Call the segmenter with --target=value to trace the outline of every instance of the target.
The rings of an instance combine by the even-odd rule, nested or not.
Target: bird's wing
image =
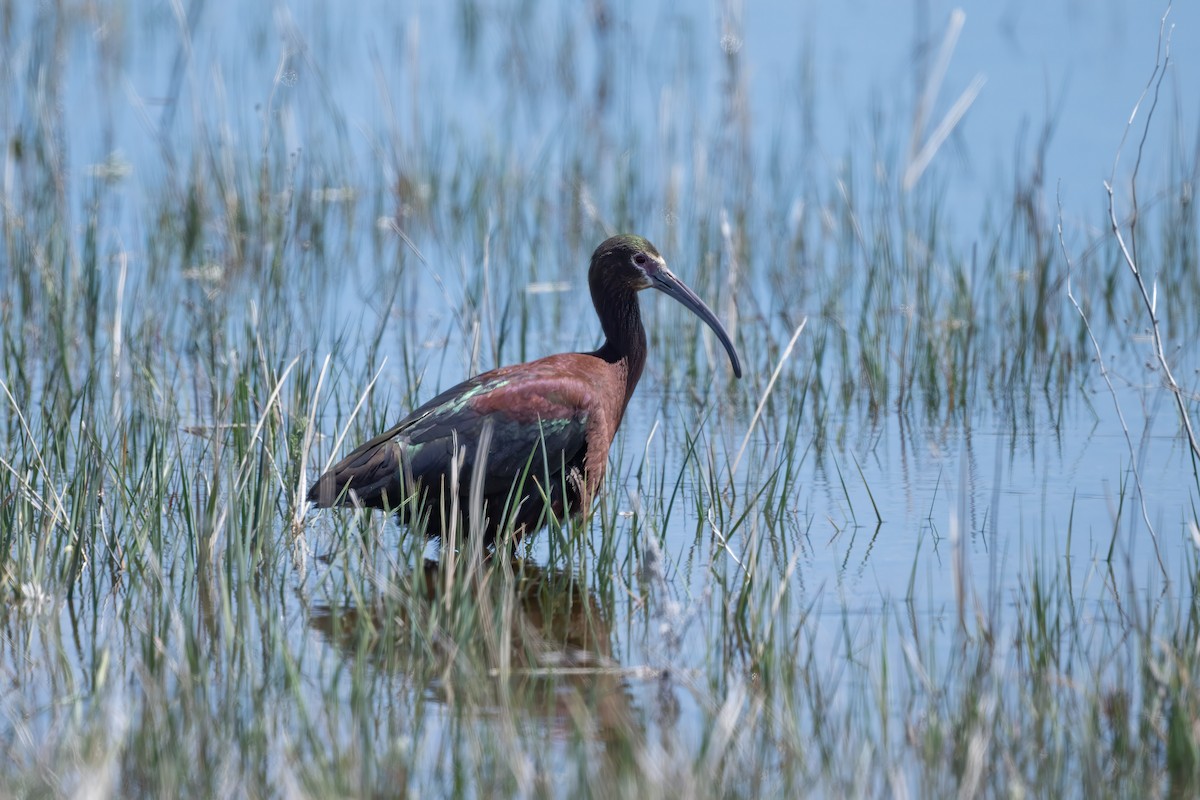
[[[478,446],[488,425],[492,426],[490,442],[483,466],[483,491],[487,496],[507,491],[526,470],[533,477],[556,476],[566,465],[580,462],[587,443],[588,423],[595,409],[594,388],[584,375],[564,370],[558,356],[490,371],[458,384],[420,406],[398,424],[360,446],[322,476],[309,491],[309,498],[325,506],[344,496],[349,486],[364,504],[382,507],[399,503],[408,477],[431,488],[451,485],[456,453],[460,454],[457,482],[464,494],[479,461]]]
[[[587,383],[528,369],[520,371],[501,369],[479,376],[438,396],[415,411],[394,433],[412,477],[430,487],[451,485],[454,457],[459,456],[458,483],[465,491],[478,464],[482,466],[484,495],[510,490],[516,478],[526,475],[542,479],[555,476],[577,460],[586,446],[590,393]],[[479,445],[489,425],[491,429],[485,460],[480,460]]]

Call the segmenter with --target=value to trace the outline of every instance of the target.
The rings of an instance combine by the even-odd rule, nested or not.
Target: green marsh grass
[[[371,101],[385,111],[363,124],[325,77],[327,53],[302,46],[303,26],[255,28],[255,36],[290,42],[270,78],[256,114],[224,94],[230,76],[201,60],[181,60],[171,124],[131,174],[108,142],[88,179],[72,131],[90,121],[68,101],[76,58],[120,75],[132,16],[114,16],[107,34],[63,14],[10,10],[38,46],[8,58],[0,349],[0,794],[173,796],[486,795],[548,796],[1191,795],[1200,776],[1195,479],[1160,504],[1133,476],[1189,467],[1156,376],[1137,372],[1146,318],[1102,217],[1083,241],[1060,233],[1047,202],[1047,123],[966,240],[941,195],[946,165],[936,154],[915,188],[905,188],[911,125],[884,108],[831,165],[809,136],[779,136],[757,153],[740,51],[722,51],[716,114],[680,113],[678,125],[625,130],[613,111],[634,102],[629,64],[591,84],[573,48],[621,49],[604,4],[585,24],[563,19],[553,57],[569,66],[542,81],[544,50],[504,27],[524,60],[494,80],[524,115],[555,108],[572,121],[528,146],[519,130],[483,132],[456,127],[424,70],[397,75],[377,52]],[[323,466],[457,379],[479,369],[596,343],[581,276],[591,247],[611,229],[642,230],[730,325],[748,373],[737,383],[703,328],[674,305],[644,298],[651,362],[611,454],[606,491],[589,518],[564,520],[487,558],[468,537],[434,546],[379,514],[307,511],[302,491]],[[1171,357],[1186,361],[1196,322],[1195,159],[1187,124],[1161,110],[1148,135],[1172,154],[1161,186],[1144,180],[1136,216],[1137,257],[1156,272]],[[1071,450],[1077,418],[1101,420],[1092,343],[1065,298],[1068,264],[1089,325],[1146,410],[1129,422],[1139,448],[1105,467],[1105,486],[1075,486],[1068,498],[1017,496],[1017,473],[1053,470],[1042,454]],[[466,62],[486,65],[503,21],[467,2],[456,17]],[[686,46],[658,102],[676,111],[709,90],[690,82]],[[174,19],[144,22],[177,47],[205,48]],[[408,28],[398,63],[421,66],[420,26]],[[1165,573],[1147,558],[1147,519],[1159,533]],[[736,40],[741,17],[729,3],[720,23]],[[1187,376],[1182,407],[1195,414],[1194,376]],[[17,66],[45,77],[18,91]]]

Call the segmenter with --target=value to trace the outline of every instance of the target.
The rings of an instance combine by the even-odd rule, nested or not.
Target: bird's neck
[[[625,402],[629,400],[643,371],[647,352],[646,336],[640,317],[640,308],[636,292],[630,291],[608,294],[593,298],[606,339],[602,345],[594,354],[610,363],[624,362],[626,375]]]

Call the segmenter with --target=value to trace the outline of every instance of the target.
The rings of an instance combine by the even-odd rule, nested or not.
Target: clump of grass
[[[259,95],[230,97],[207,12],[143,23],[185,52],[162,118],[141,104],[156,146],[127,172],[108,141],[87,178],[74,134],[82,122],[62,66],[72,57],[122,75],[130,20],[116,15],[105,28],[13,7],[34,45],[4,63],[6,152],[0,297],[0,657],[0,791],[16,794],[465,794],[678,796],[1194,793],[1198,779],[1195,510],[1165,503],[1133,515],[1134,470],[1187,468],[1191,456],[1154,450],[1156,389],[1145,390],[1147,429],[1105,490],[1085,485],[1027,517],[1007,478],[1071,443],[1070,417],[1100,406],[1087,396],[1094,345],[1062,301],[1068,268],[1101,348],[1131,377],[1126,320],[1147,298],[1110,236],[1075,253],[1046,210],[1048,123],[972,235],[942,199],[942,161],[919,158],[924,127],[884,109],[826,170],[813,130],[756,148],[739,9],[722,6],[716,114],[704,112],[706,58],[689,44],[659,53],[671,76],[658,98],[661,125],[628,125],[644,60],[626,43],[623,10],[600,3],[588,20],[554,19],[554,47],[523,47],[537,23],[500,38],[505,18],[468,2],[459,10],[463,69],[515,108],[513,125],[494,132],[456,127],[446,76],[428,74],[419,25],[401,24],[398,62],[374,55],[373,117],[336,87],[337,58],[304,40],[305,25],[247,15],[246,37],[278,45]],[[595,240],[615,228],[645,232],[730,325],[748,368],[744,382],[729,381],[706,334],[667,305],[647,309],[652,361],[612,452],[607,490],[590,518],[562,521],[488,558],[469,535],[435,546],[380,514],[306,514],[302,493],[320,465],[470,371],[596,343],[582,273]],[[1136,264],[1161,263],[1162,354],[1189,336],[1196,291],[1195,206],[1166,189],[1137,215]],[[1139,532],[1153,522],[1168,568],[1147,568]],[[522,56],[511,73],[490,74],[504,41]],[[1195,161],[1177,154],[1166,179],[1185,186]],[[619,54],[616,71],[588,69],[584,53]],[[534,136],[523,126],[548,111],[566,121]],[[1181,418],[1195,409],[1177,377]]]

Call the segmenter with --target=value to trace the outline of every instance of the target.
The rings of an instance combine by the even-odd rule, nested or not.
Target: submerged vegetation
[[[1181,421],[1196,418],[1200,287],[1195,200],[1200,136],[1178,97],[1195,95],[1194,74],[1172,71],[1167,35],[1118,160],[1087,209],[1063,205],[1048,162],[1058,120],[1049,119],[973,219],[947,199],[954,162],[928,118],[939,78],[933,54],[913,56],[922,94],[908,118],[880,104],[869,128],[831,156],[809,118],[765,130],[755,118],[739,3],[721,4],[717,48],[684,19],[647,47],[620,7],[594,2],[588,15],[462,1],[448,19],[381,16],[361,58],[357,28],[322,6],[228,21],[226,8],[0,3],[5,145],[0,286],[0,793],[15,795],[438,795],[757,796],[1194,795],[1200,786],[1200,526],[1196,459]],[[647,300],[648,369],[611,452],[606,489],[591,518],[552,527],[490,557],[469,542],[433,548],[380,515],[307,515],[303,491],[324,466],[447,386],[483,369],[598,342],[583,286],[588,253],[609,231],[643,231],[727,326],[745,363],[745,380],[729,381],[721,349],[684,310]],[[344,80],[341,52],[359,70]]]

